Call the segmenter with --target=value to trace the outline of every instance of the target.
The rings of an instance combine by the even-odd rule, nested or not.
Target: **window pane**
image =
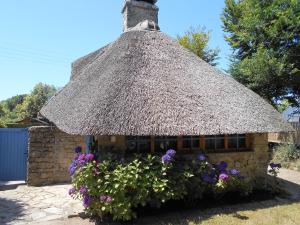
[[[135,140],[137,140],[138,137],[136,136],[126,136],[126,141]]]
[[[232,137],[228,138],[228,148],[233,149],[237,149],[237,137]]]
[[[219,138],[224,138],[224,135],[217,135],[214,137]]]
[[[144,153],[151,152],[151,137],[149,136],[142,136],[138,138],[138,149],[139,153]]]
[[[183,148],[188,149],[192,148],[191,147],[191,137],[189,136],[184,136],[183,139]]]
[[[148,142],[140,142],[138,148],[139,153],[144,153],[151,152],[151,145],[150,141]]]
[[[239,150],[241,148],[246,148],[246,138],[242,138],[244,137],[240,138],[239,136],[238,141],[238,146]]]
[[[192,138],[192,148],[198,148],[196,149],[200,148],[200,141],[199,137],[195,136],[193,137]]]
[[[216,149],[224,149],[225,147],[224,139],[225,141],[224,136],[221,136],[221,138],[216,138]]]
[[[165,144],[166,148],[166,150],[172,149],[177,150],[177,140],[175,139],[168,139],[170,140],[166,140]]]
[[[150,152],[151,150],[151,137],[149,136],[127,136],[126,139],[126,150],[131,153],[143,153]]]
[[[137,152],[137,143],[135,138],[128,138],[126,141],[126,149],[127,151],[132,153]]]
[[[214,138],[212,139],[207,139],[206,137],[205,142],[205,149],[210,150],[215,149],[215,139]]]
[[[205,138],[215,138],[215,135],[206,135]]]
[[[138,139],[141,141],[150,141],[151,139],[151,137],[149,136],[140,136]]]
[[[155,138],[155,152],[162,152],[166,150],[165,144],[163,139]]]

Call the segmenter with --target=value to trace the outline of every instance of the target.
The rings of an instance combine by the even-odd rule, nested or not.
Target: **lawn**
[[[281,199],[272,200],[257,202],[220,207],[203,210],[195,210],[175,212],[171,213],[158,215],[151,217],[147,217],[141,218],[129,224],[150,225],[216,225],[290,225],[300,225],[300,202],[290,202],[289,200]]]
[[[237,225],[241,224],[246,225],[300,225],[300,203],[291,203],[293,204],[275,206],[268,208],[255,209],[255,204],[265,204],[263,203],[255,203],[253,209],[242,210],[243,206],[241,204],[241,209],[235,212],[231,213],[226,213],[226,209],[222,210],[218,214],[214,215],[206,215],[203,212],[203,219],[201,219],[202,212],[199,215],[200,219],[196,220],[191,220],[186,223],[189,225],[233,225]]]

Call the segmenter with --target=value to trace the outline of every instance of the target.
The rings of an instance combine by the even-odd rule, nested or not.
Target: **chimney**
[[[124,25],[123,30],[124,32],[132,30],[159,30],[158,21],[158,14],[159,8],[154,4],[158,1],[156,0],[125,0],[125,4],[122,11],[123,16],[124,20]]]

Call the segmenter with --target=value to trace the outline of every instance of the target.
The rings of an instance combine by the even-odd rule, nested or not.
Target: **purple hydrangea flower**
[[[86,154],[83,153],[79,155],[78,158],[79,161],[84,160],[85,160]]]
[[[232,175],[237,175],[241,172],[240,171],[236,169],[232,169],[228,172]]]
[[[77,166],[77,162],[75,160],[73,161],[72,162],[69,167],[69,173],[71,177],[75,172]]]
[[[86,154],[82,153],[84,154],[79,154],[77,161],[77,164],[80,166],[84,166],[86,163]]]
[[[74,187],[68,190],[70,191],[68,192],[70,196],[71,195],[72,195],[76,193],[76,189]]]
[[[227,181],[229,177],[227,174],[223,173],[222,172],[219,176],[219,179],[223,181]]]
[[[90,153],[86,155],[85,158],[87,161],[92,161],[94,159],[94,155]]]
[[[175,150],[171,149],[169,149],[166,153],[166,155],[168,155],[172,158],[175,156],[176,152]]]
[[[85,195],[87,192],[87,188],[82,186],[79,191],[81,194]]]
[[[277,165],[276,163],[277,168],[280,168],[278,169],[282,168],[282,166],[279,162]]]
[[[203,161],[207,160],[206,159],[205,155],[201,154],[199,154],[197,158],[199,159],[197,160]]]
[[[210,184],[214,183],[214,179],[212,175],[213,174],[208,174],[206,171],[202,177],[203,181],[209,184]]]
[[[227,166],[228,166],[226,162],[223,161],[221,162],[217,165],[218,170],[222,172],[222,171],[226,171]]]
[[[92,197],[88,195],[86,195],[85,197],[84,195],[83,201],[83,205],[85,208],[89,207],[92,202]]]
[[[171,161],[172,159],[172,157],[166,154],[167,155],[162,156],[162,161],[163,163],[167,163]]]
[[[79,146],[74,149],[75,153],[77,153],[78,154],[82,152],[82,148]]]
[[[280,169],[282,167],[280,163],[276,164],[272,162],[271,164],[270,162],[270,167],[273,169]]]

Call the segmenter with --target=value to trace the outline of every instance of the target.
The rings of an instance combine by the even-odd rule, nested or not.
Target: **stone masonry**
[[[68,173],[68,167],[74,156],[74,148],[77,146],[85,147],[84,136],[76,136],[67,134],[54,127],[33,127],[29,129],[29,144],[28,167],[28,174],[27,178],[28,185],[37,186],[57,183],[70,182],[70,177]],[[218,163],[221,161],[226,161],[229,165],[230,168],[236,168],[240,170],[243,175],[252,180],[259,182],[259,178],[264,178],[267,173],[268,164],[270,159],[268,149],[268,143],[267,134],[253,134],[251,140],[251,151],[215,153],[207,153],[210,163]],[[97,138],[102,145],[113,145],[120,148],[125,148],[125,140],[124,136],[116,136],[113,142],[110,136],[102,136]]]
[[[228,163],[229,168],[236,168],[241,171],[242,175],[256,182],[261,182],[267,174],[267,170],[270,159],[268,149],[268,138],[267,134],[251,134],[250,143],[251,148],[247,151],[233,151],[221,153],[207,153],[208,158],[210,162],[216,164],[222,161],[224,161]],[[105,146],[110,146],[112,145],[119,149],[125,148],[125,136],[115,136],[115,140],[113,143],[110,136],[98,136],[97,138],[100,145]],[[188,159],[189,157],[195,158],[193,154],[197,154],[197,152],[192,153],[184,153]],[[179,153],[182,151],[178,149]]]
[[[252,140],[252,151],[242,152],[215,153],[208,154],[209,160],[212,163],[218,163],[225,160],[230,168],[236,168],[240,170],[242,175],[254,181],[260,182],[260,179],[265,177],[267,174],[267,170],[270,159],[268,148],[268,138],[267,134],[254,134]]]
[[[80,136],[76,136],[67,134],[61,131],[54,127],[31,127],[29,130],[29,147],[28,158],[27,181],[28,185],[35,186],[45,185],[49,184],[69,182],[70,181],[70,177],[68,173],[68,168],[70,163],[74,157],[74,147],[79,146],[84,147],[85,143],[84,141],[84,137]]]
[[[146,20],[151,21],[152,21],[156,24],[158,24],[158,11],[159,11],[158,7],[153,4],[143,1],[130,0],[126,0],[124,7],[122,11],[124,19],[124,27],[123,29],[125,32],[134,27],[138,24]]]

